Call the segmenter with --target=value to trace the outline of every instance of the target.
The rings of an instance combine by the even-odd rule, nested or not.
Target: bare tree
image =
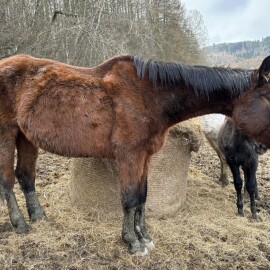
[[[180,61],[188,63],[200,63],[203,55],[200,47],[204,38],[195,26],[196,19],[202,21],[198,13],[187,16],[183,7],[178,0],[97,0],[18,0],[2,0],[0,24],[1,37],[0,44],[0,56],[4,57],[18,53],[27,53],[38,56],[53,58],[65,62],[79,65],[92,66],[116,54],[125,53],[140,55],[151,58]]]

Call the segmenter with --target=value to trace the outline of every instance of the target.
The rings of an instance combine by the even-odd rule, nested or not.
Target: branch
[[[53,24],[59,14],[62,15],[66,16],[67,17],[76,17],[77,19],[78,15],[77,14],[62,12],[64,11],[55,11],[52,18],[52,22]]]

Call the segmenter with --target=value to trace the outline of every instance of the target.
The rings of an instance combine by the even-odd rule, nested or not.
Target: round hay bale
[[[199,118],[195,118],[181,123],[171,128],[164,146],[159,152],[152,156],[150,169],[148,177],[148,193],[146,207],[146,215],[159,218],[165,218],[174,215],[181,207],[186,199],[188,171],[192,151],[198,151],[203,139]],[[118,171],[116,164],[113,160],[94,158],[81,158],[74,159],[71,178],[71,193],[75,203],[81,210],[90,215],[104,219],[118,218],[122,216],[122,210],[119,190]]]

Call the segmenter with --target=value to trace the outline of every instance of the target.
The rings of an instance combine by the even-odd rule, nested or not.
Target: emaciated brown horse
[[[154,61],[145,61],[129,55],[116,56],[93,68],[76,67],[46,59],[40,59],[25,55],[18,55],[0,61],[0,182],[3,188],[12,224],[17,233],[29,232],[29,226],[26,222],[19,208],[13,190],[16,175],[25,196],[28,213],[31,221],[47,218],[35,194],[35,167],[39,147],[56,154],[73,157],[105,157],[115,159],[119,167],[121,194],[124,215],[122,238],[129,247],[130,252],[145,255],[154,245],[146,230],[145,221],[145,205],[147,193],[147,174],[151,155],[161,149],[169,128],[177,123],[195,116],[211,113],[222,113],[232,117],[237,125],[247,133],[270,147],[270,106],[269,108],[270,88],[268,84],[269,57],[265,61],[259,72],[243,70],[189,66],[173,63],[165,63]],[[14,154],[17,148],[17,165],[14,173]],[[249,192],[254,195],[254,189],[250,188]]]

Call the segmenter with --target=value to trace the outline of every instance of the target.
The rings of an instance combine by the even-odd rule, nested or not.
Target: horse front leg
[[[18,206],[18,205],[13,189],[15,181],[14,164],[15,140],[16,135],[17,131],[4,127],[0,127],[0,185],[3,190],[4,195],[7,202],[8,211],[12,225],[17,233],[28,233],[30,230],[30,226],[26,222],[21,211]]]
[[[246,184],[246,188],[250,198],[250,207],[252,215],[252,219],[257,220],[258,220],[257,211],[255,200],[256,190],[256,168],[253,167],[255,166],[250,166],[248,167],[246,166],[243,168],[244,172],[245,180]]]
[[[155,246],[153,242],[152,239],[148,233],[147,230],[145,219],[145,203],[143,203],[136,208],[135,217],[135,231],[141,243],[143,243],[149,252],[155,248]]]
[[[19,133],[16,143],[17,149],[17,157],[16,176],[18,180],[25,197],[27,209],[30,220],[34,222],[43,219],[47,219],[46,215],[40,204],[36,194],[35,187],[36,166],[36,162],[38,155],[38,148],[34,146],[31,142],[28,141],[22,133]]]
[[[235,188],[237,195],[237,203],[238,213],[240,216],[244,216],[243,205],[243,199],[242,192],[243,182],[241,178],[239,167],[239,166],[235,164],[229,160],[227,160],[227,162],[231,170],[233,176],[233,180]]]
[[[27,233],[31,230],[31,228],[26,222],[21,211],[18,206],[16,198],[12,188],[6,188],[4,184],[4,190],[5,198],[7,202],[8,210],[11,223],[16,233],[20,234]],[[2,178],[0,178],[0,182],[4,182],[9,181],[7,182],[11,183],[15,181],[9,179],[9,180]]]
[[[122,238],[125,243],[126,243],[131,254],[135,254],[139,256],[144,256],[148,254],[148,251],[145,246],[139,239],[135,231],[135,216],[136,206],[134,207],[126,207],[124,210],[124,219],[122,229]]]
[[[121,191],[122,205],[124,214],[124,218],[122,230],[122,237],[123,241],[127,244],[131,253],[141,256],[144,256],[148,254],[148,251],[144,242],[148,242],[152,241],[150,237],[146,232],[144,209],[144,205],[146,201],[147,193],[147,183],[145,182],[146,178],[143,177],[144,163],[144,155],[139,155],[127,158],[119,162],[120,183],[121,187]]]
[[[149,251],[154,250],[155,246],[150,236],[147,232],[147,228],[145,220],[145,206],[147,195],[147,191],[148,181],[147,179],[148,171],[150,163],[150,156],[148,156],[145,160],[144,170],[141,183],[142,183],[140,193],[141,197],[140,198],[141,203],[137,208],[135,214],[135,231],[139,238],[140,242],[144,244],[148,250]]]

